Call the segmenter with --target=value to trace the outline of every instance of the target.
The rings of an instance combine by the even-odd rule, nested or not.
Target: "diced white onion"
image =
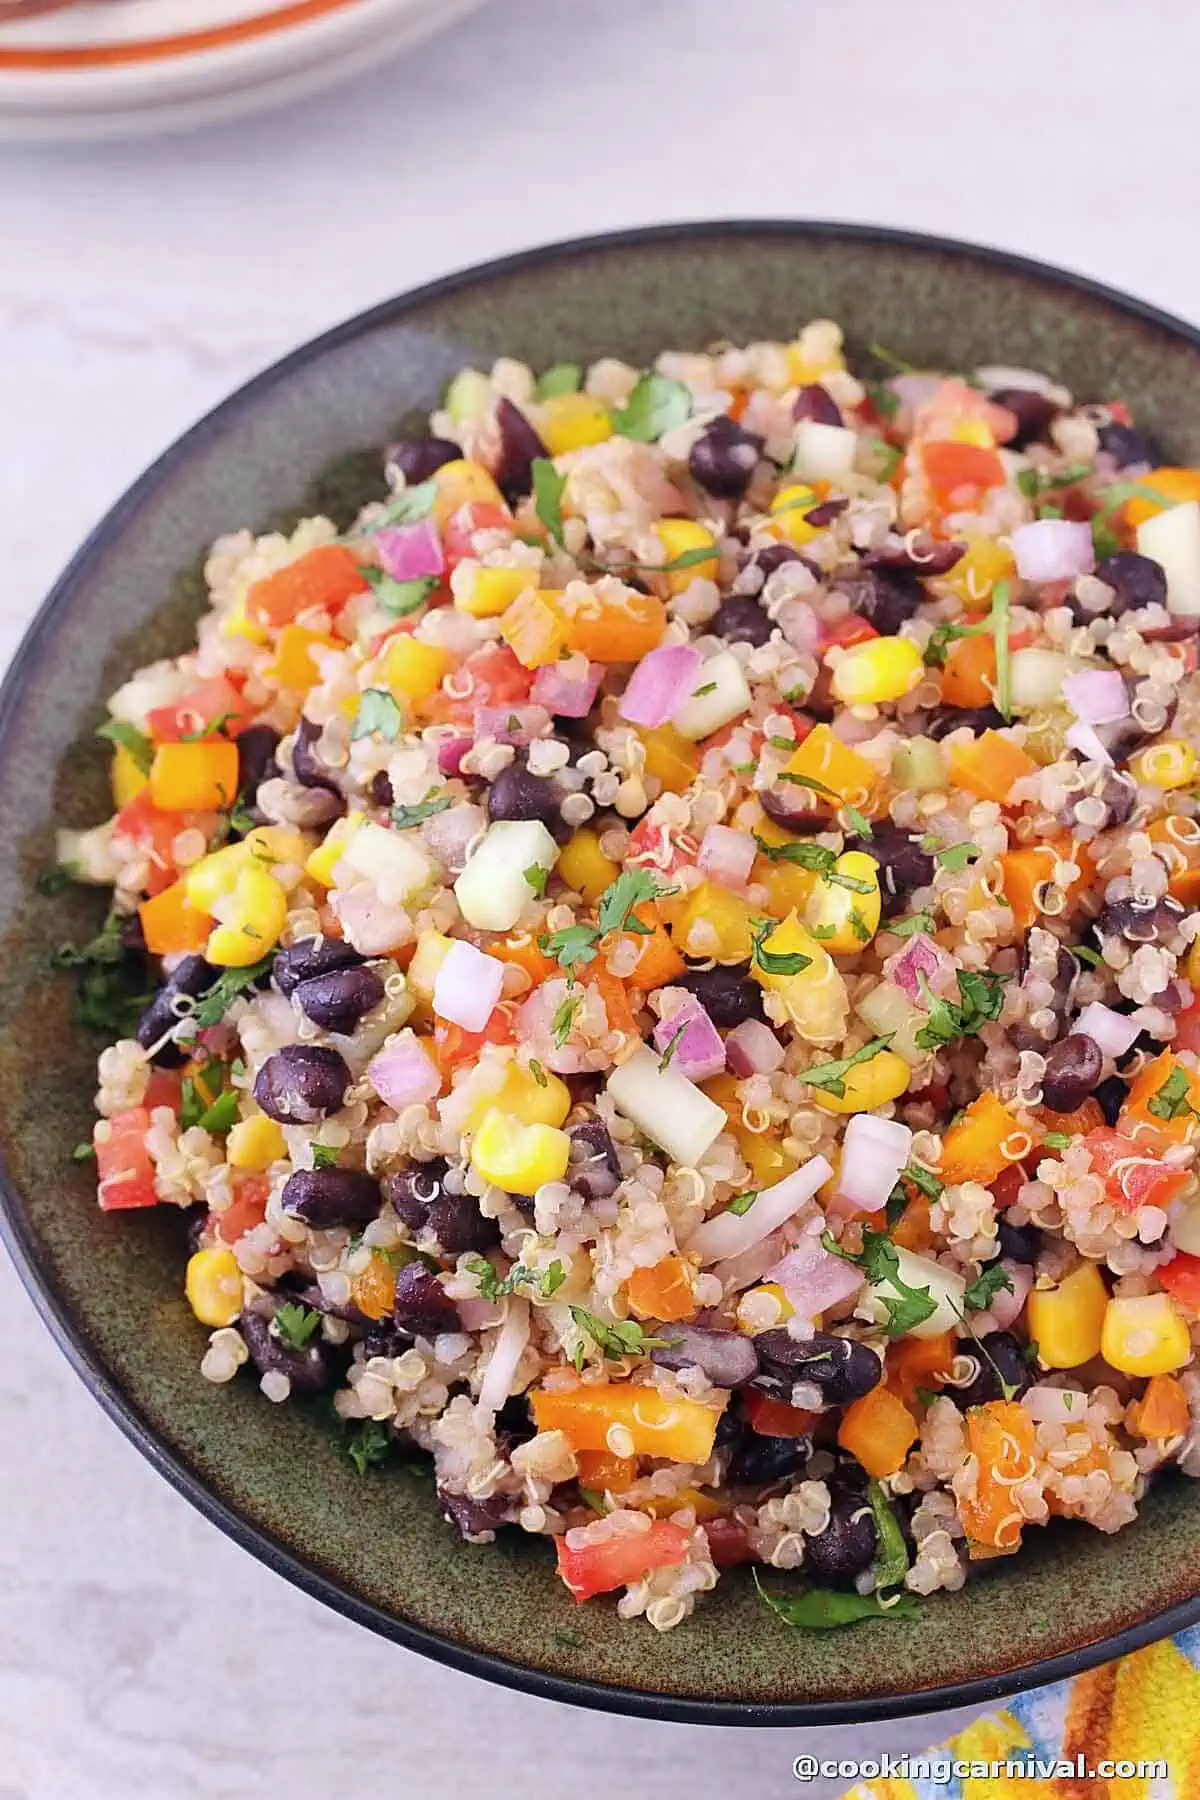
[[[1137,548],[1139,553],[1159,563],[1165,573],[1167,582],[1167,610],[1175,615],[1191,617],[1200,615],[1200,503],[1192,500],[1169,508],[1142,522],[1137,528]]]
[[[666,1152],[674,1163],[695,1168],[727,1125],[725,1111],[671,1064],[662,1069],[660,1056],[643,1044],[610,1075],[606,1088],[617,1109]]]
[[[685,1243],[685,1250],[699,1254],[703,1263],[713,1263],[737,1256],[776,1230],[796,1213],[832,1176],[832,1168],[824,1156],[817,1156],[774,1186],[761,1192],[748,1210],[740,1215],[727,1211],[702,1223]]]

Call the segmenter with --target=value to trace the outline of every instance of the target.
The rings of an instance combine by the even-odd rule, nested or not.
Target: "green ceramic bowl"
[[[197,561],[216,534],[324,509],[344,518],[379,488],[377,445],[434,403],[452,372],[506,353],[539,365],[612,353],[643,363],[661,347],[785,337],[815,315],[840,319],[856,354],[877,339],[912,362],[964,368],[985,360],[1045,367],[1082,395],[1123,396],[1180,461],[1200,462],[1200,336],[1185,325],[1087,282],[995,252],[864,227],[774,223],[677,227],[559,246],[470,271],[377,308],[308,345],[247,385],[171,448],[105,519],[66,572],[28,635],[0,695],[0,749],[6,816],[0,849],[0,1138],[5,1238],[47,1323],[94,1394],[158,1469],[212,1520],[282,1574],[380,1633],[450,1664],[540,1694],[664,1719],[788,1725],[857,1720],[985,1700],[1074,1672],[1200,1618],[1200,1506],[1186,1481],[1166,1481],[1149,1497],[1137,1526],[1112,1539],[1072,1525],[1030,1532],[1028,1550],[955,1596],[932,1598],[915,1624],[868,1624],[833,1634],[795,1633],[767,1610],[738,1570],[685,1626],[662,1637],[601,1601],[578,1609],[555,1577],[546,1547],[509,1532],[494,1548],[468,1549],[439,1517],[427,1476],[404,1469],[358,1478],[317,1417],[267,1404],[249,1380],[213,1389],[196,1372],[205,1337],[179,1292],[185,1245],[179,1216],[98,1213],[88,1171],[71,1164],[70,1149],[90,1132],[95,1044],[72,1023],[69,981],[47,978],[47,950],[95,923],[95,895],[40,896],[33,877],[52,860],[52,823],[90,824],[106,814],[106,757],[92,735],[106,694],[138,664],[188,647],[201,595]]]

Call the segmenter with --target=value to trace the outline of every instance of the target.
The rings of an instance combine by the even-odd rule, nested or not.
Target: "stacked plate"
[[[85,0],[50,8],[0,0],[0,141],[62,141],[149,133],[220,120],[282,104],[343,80],[416,43],[473,10],[482,0]]]

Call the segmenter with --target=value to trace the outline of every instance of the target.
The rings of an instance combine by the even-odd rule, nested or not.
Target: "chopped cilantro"
[[[898,1252],[886,1234],[865,1228],[863,1232],[863,1248],[856,1256],[836,1242],[828,1231],[822,1232],[821,1241],[825,1248],[862,1268],[868,1282],[875,1288],[891,1288],[891,1293],[883,1292],[876,1295],[888,1314],[883,1329],[889,1337],[898,1337],[906,1334],[933,1315],[937,1305],[929,1288],[913,1286],[901,1278]]]
[[[949,872],[959,872],[979,858],[982,854],[981,848],[972,842],[965,841],[949,846],[942,846],[935,838],[922,838],[921,847],[932,854],[939,865]]]
[[[580,366],[572,363],[560,363],[551,366],[544,371],[536,385],[535,396],[539,401],[565,394],[579,391],[582,385],[583,373]]]
[[[392,807],[390,813],[391,822],[400,829],[408,829],[448,809],[453,804],[450,797],[444,795],[431,797],[427,796],[422,802],[411,805]]]
[[[944,1184],[936,1174],[920,1165],[910,1162],[901,1173],[901,1180],[910,1183],[929,1199],[935,1200],[940,1197],[944,1189]]]
[[[577,966],[585,965],[596,959],[600,934],[596,927],[582,923],[566,927],[548,936],[544,942],[545,951],[565,970],[571,970]]]
[[[304,1350],[321,1326],[321,1313],[302,1304],[286,1302],[277,1307],[274,1317],[277,1334],[287,1347],[296,1351]]]
[[[865,943],[869,942],[872,936],[872,931],[858,908],[851,906],[848,917],[850,926],[854,935],[860,942]]]
[[[835,866],[837,858],[836,852],[811,840],[793,841],[773,845],[754,833],[756,843],[762,855],[770,861],[785,862],[827,876]],[[865,884],[869,892],[871,884]]]
[[[526,868],[523,872],[524,879],[539,898],[545,894],[550,872],[545,866],[534,864]]]
[[[1171,1121],[1197,1112],[1190,1102],[1190,1083],[1187,1070],[1182,1066],[1176,1066],[1147,1102],[1148,1110],[1155,1116],[1166,1121]]]
[[[896,469],[903,460],[903,451],[898,447],[889,443],[881,437],[873,437],[867,440],[868,447],[876,452],[882,461],[876,479],[882,483],[889,483]]]
[[[154,747],[149,738],[135,726],[125,721],[110,718],[96,730],[96,736],[111,742],[126,750],[141,774],[148,775],[154,758]]]
[[[871,823],[858,808],[848,805],[843,809],[845,818],[851,829],[856,835],[866,841],[871,841],[874,835]]]
[[[1091,522],[1094,551],[1097,561],[1101,561],[1117,553],[1121,548],[1121,541],[1102,516],[1096,515]]]
[[[1005,977],[988,972],[958,970],[959,1004],[929,995],[927,986],[922,980],[922,986],[929,1002],[929,1020],[916,1034],[916,1044],[920,1049],[935,1050],[964,1036],[978,1035],[981,1026],[998,1018],[1003,1008]]]
[[[543,1065],[537,1059],[531,1059],[528,1066],[537,1084],[543,1088],[548,1087],[548,1080]]]
[[[319,1170],[337,1168],[340,1164],[340,1152],[336,1147],[320,1143],[312,1143],[311,1148],[313,1169]]]
[[[578,1491],[581,1501],[593,1511],[604,1516],[608,1510],[602,1494],[594,1489],[580,1485]]]
[[[565,543],[562,498],[567,478],[558,472],[550,459],[538,456],[531,464],[533,491],[536,513],[552,539],[561,546]]]
[[[757,930],[752,930],[752,964],[769,975],[792,976],[810,966],[812,959],[800,952],[773,952],[765,947],[765,940],[777,927],[774,921],[764,921]]]
[[[96,1155],[95,1147],[90,1141],[78,1143],[71,1152],[71,1161],[78,1164],[94,1160]]]
[[[997,1261],[985,1268],[966,1289],[964,1295],[964,1305],[968,1310],[985,1311],[999,1291],[1012,1292],[1012,1280],[1007,1270]]]
[[[693,698],[698,698],[703,697],[715,691],[717,685],[715,681],[711,681],[704,684],[693,692]]]
[[[1074,945],[1071,953],[1090,967],[1098,967],[1102,965],[1103,958],[1095,948],[1085,945]]]
[[[904,938],[912,935],[917,932],[930,932],[934,925],[933,915],[927,911],[921,911],[895,921],[887,922],[885,929],[892,934]]]
[[[203,1129],[214,1135],[226,1134],[238,1120],[239,1096],[235,1089],[229,1088],[223,1092],[202,1112],[195,1122]]]
[[[552,1029],[556,1045],[561,1048],[568,1041],[573,1026],[575,1014],[581,997],[578,993],[573,993],[569,991],[556,1010],[552,1022]]]
[[[692,395],[686,384],[651,372],[638,379],[624,408],[613,414],[613,426],[616,433],[639,442],[651,442],[686,422],[692,411]]]
[[[385,689],[369,688],[362,693],[350,733],[352,742],[377,733],[388,741],[396,741],[403,726],[403,712],[392,694]]]
[[[748,1212],[758,1198],[758,1190],[747,1190],[736,1196],[729,1204],[727,1211],[735,1216],[742,1216]]]
[[[765,741],[772,747],[785,752],[792,752],[798,747],[794,738],[790,738],[782,735],[769,735]]]
[[[867,347],[870,354],[880,362],[891,368],[895,373],[910,374],[917,372],[915,366],[900,357],[885,346],[878,342],[871,342]]]
[[[665,1048],[660,1058],[658,1067],[660,1072],[665,1072],[670,1065],[688,1025],[689,1021],[686,1017],[678,1026]]]
[[[220,1023],[233,1000],[271,971],[273,957],[267,956],[253,964],[242,967],[226,969],[200,998],[190,1015],[197,1031],[209,1028]]]
[[[788,770],[782,770],[776,779],[804,787],[826,799],[837,801],[841,798],[835,791],[811,776]]]
[[[367,1419],[360,1422],[353,1431],[346,1447],[346,1452],[360,1476],[365,1476],[369,1469],[379,1466],[387,1459],[391,1440],[383,1424],[373,1419]]]
[[[874,1560],[875,1592],[880,1594],[885,1589],[902,1583],[910,1565],[908,1551],[903,1532],[885,1489],[877,1478],[868,1481],[868,1498],[876,1529],[876,1547]]]
[[[929,667],[945,667],[948,652],[957,641],[979,635],[990,628],[987,622],[970,626],[963,626],[953,622],[946,622],[936,626],[926,645],[923,655],[924,664]]]
[[[598,920],[600,933],[628,932],[638,935],[649,935],[651,928],[630,916],[638,905],[676,891],[662,886],[654,875],[641,867],[623,871],[601,895],[598,907]]]
[[[917,1399],[926,1408],[932,1405],[940,1396],[937,1391],[917,1384],[915,1391]]]
[[[44,896],[53,896],[63,891],[79,878],[79,873],[75,865],[58,864],[43,870],[36,876],[34,885],[38,893]]]
[[[384,527],[414,522],[428,515],[436,501],[437,483],[431,479],[412,488],[403,489],[396,493],[386,502],[380,515],[364,530],[368,534]]]
[[[881,383],[868,386],[870,398],[875,410],[882,419],[889,420],[894,418],[900,407],[900,398],[892,389]]]
[[[438,578],[433,576],[415,578],[403,581],[398,580],[379,569],[364,566],[362,573],[381,608],[393,617],[406,617],[417,610],[439,586]]]
[[[850,1069],[871,1060],[891,1044],[893,1033],[872,1040],[848,1057],[814,1065],[808,1069],[799,1072],[799,1078],[810,1086],[831,1093],[839,1099],[845,1096],[844,1078]]]
[[[869,1619],[894,1619],[910,1621],[920,1617],[919,1607],[911,1595],[903,1592],[886,1601],[877,1591],[863,1595],[851,1589],[810,1588],[793,1595],[770,1594],[762,1585],[755,1570],[754,1579],[760,1598],[791,1627],[806,1630],[823,1630],[836,1629]]]
[[[1046,1147],[1055,1150],[1064,1150],[1071,1147],[1072,1139],[1070,1135],[1060,1132],[1051,1131],[1046,1133],[1043,1141]]]
[[[604,1321],[582,1307],[571,1305],[569,1309],[576,1326],[588,1336],[605,1357],[616,1360],[627,1355],[643,1354],[654,1348],[665,1347],[670,1340],[646,1334],[642,1325],[632,1320]]]
[[[111,909],[100,931],[80,947],[65,942],[50,954],[50,968],[74,970],[76,983],[75,1020],[88,1028],[115,1038],[132,1037],[139,1019],[155,996],[142,990],[146,976],[126,950],[122,937],[124,916]]]

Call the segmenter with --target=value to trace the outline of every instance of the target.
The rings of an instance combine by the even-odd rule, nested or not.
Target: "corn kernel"
[[[816,876],[805,910],[805,926],[830,954],[854,954],[870,942],[878,930],[881,918],[882,902],[876,859],[865,852],[849,851],[840,856],[829,875]]]
[[[205,954],[210,962],[219,967],[245,967],[257,961],[277,944],[287,919],[287,896],[281,884],[262,867],[249,863],[240,870],[233,893],[219,902],[221,922],[210,935]]]
[[[723,1074],[703,1083],[703,1091],[726,1113],[729,1131],[736,1141],[740,1154],[750,1168],[752,1187],[759,1191],[776,1184],[797,1167],[796,1161],[786,1155],[777,1137],[771,1132],[753,1132],[744,1120],[742,1104],[738,1097],[738,1079],[730,1074]]]
[[[255,827],[244,839],[213,852],[191,865],[183,879],[188,903],[201,910],[211,912],[216,902],[234,891],[242,869],[253,863],[268,870],[273,864],[303,864],[311,848],[311,839],[303,833],[276,826]]]
[[[335,870],[350,840],[365,821],[365,815],[358,810],[335,822],[320,845],[309,855],[305,863],[305,871],[311,880],[326,888],[333,887]]]
[[[872,1112],[897,1099],[907,1090],[912,1072],[909,1065],[898,1055],[885,1048],[866,1061],[847,1070],[842,1080],[843,1091],[841,1095],[826,1089],[815,1089],[812,1094],[813,1103],[824,1110],[841,1115]]]
[[[542,405],[537,416],[538,433],[551,456],[555,457],[605,441],[614,434],[610,410],[598,399],[581,391],[551,396]]]
[[[454,657],[448,650],[404,634],[393,639],[388,646],[383,661],[382,679],[400,704],[423,700],[438,690],[446,674],[454,667]]]
[[[570,1140],[565,1132],[545,1124],[524,1125],[515,1117],[494,1108],[486,1114],[476,1132],[471,1149],[471,1165],[482,1179],[511,1193],[531,1196],[545,1183],[562,1180],[569,1162]]]
[[[947,588],[959,597],[968,611],[985,611],[990,607],[994,585],[1001,580],[1010,580],[1015,574],[1015,560],[1010,550],[993,539],[980,537],[970,542],[964,555],[943,579]]]
[[[694,520],[683,518],[668,518],[659,521],[654,530],[663,548],[664,560],[668,563],[683,555],[711,547],[714,554],[710,557],[691,562],[685,567],[668,573],[666,577],[667,588],[671,594],[682,594],[694,579],[701,578],[716,580],[719,570],[719,555],[717,551],[717,541],[709,530]]]
[[[751,973],[761,985],[779,994],[788,1016],[798,1033],[812,1044],[828,1044],[843,1034],[849,1006],[846,985],[824,946],[807,931],[793,911],[762,940],[759,955],[752,964]],[[772,959],[797,955],[806,960],[802,967],[790,973],[770,968]]]
[[[524,1125],[562,1126],[571,1108],[571,1094],[564,1082],[548,1071],[543,1070],[543,1081],[539,1082],[534,1074],[515,1060],[508,1064],[501,1086],[483,1095],[466,1116],[463,1129],[475,1129],[489,1110],[498,1109]]]
[[[783,1288],[778,1283],[765,1283],[745,1291],[738,1303],[736,1313],[739,1329],[750,1336],[784,1324],[794,1315],[795,1310]]]
[[[1131,759],[1130,769],[1138,783],[1168,791],[1188,786],[1193,780],[1199,759],[1193,746],[1185,740],[1170,740],[1149,746]]]
[[[185,1295],[197,1319],[208,1327],[221,1328],[229,1326],[241,1314],[243,1302],[243,1283],[240,1269],[233,1251],[226,1247],[215,1246],[197,1251],[188,1261],[185,1278]]]
[[[1104,1315],[1100,1353],[1111,1367],[1133,1376],[1148,1377],[1172,1373],[1190,1361],[1192,1349],[1188,1327],[1168,1295],[1160,1293],[1109,1299]]]
[[[481,464],[465,459],[455,459],[441,466],[432,477],[437,489],[432,514],[438,525],[443,528],[454,513],[466,504],[491,504],[506,509],[503,496],[489,472]]]
[[[560,853],[556,872],[570,888],[579,893],[589,904],[595,904],[605,890],[620,874],[620,865],[603,854],[598,835],[592,830],[581,828],[574,833]]]
[[[985,449],[995,449],[995,437],[985,420],[976,418],[964,418],[956,422],[952,427],[949,435],[951,441],[968,444]]]
[[[266,676],[286,688],[306,693],[320,680],[320,673],[311,651],[318,646],[334,650],[340,647],[333,638],[293,623],[282,628],[277,640],[274,661],[265,671]]]
[[[505,612],[522,593],[537,586],[537,571],[527,566],[499,567],[464,561],[455,572],[452,584],[455,608],[475,618],[497,617]]]
[[[778,490],[770,504],[770,512],[773,523],[769,528],[773,535],[795,546],[802,546],[817,536],[822,528],[807,521],[805,514],[820,504],[820,497],[815,490],[805,484],[789,483]]]
[[[1055,1287],[1047,1289],[1035,1288],[1027,1300],[1027,1315],[1030,1337],[1037,1343],[1039,1360],[1046,1368],[1072,1368],[1087,1362],[1100,1353],[1103,1327],[1108,1301],[1107,1289],[1097,1266],[1091,1262],[1083,1264]]]
[[[263,1172],[275,1162],[283,1160],[287,1154],[286,1140],[279,1124],[264,1113],[259,1112],[239,1121],[230,1129],[226,1142],[227,1159],[231,1166],[248,1172]]]
[[[813,787],[814,800],[826,800],[826,790],[840,802],[862,806],[880,779],[874,765],[839,739],[829,726],[819,723],[807,736],[785,766],[783,776],[806,776],[819,785]]]
[[[850,706],[883,704],[900,699],[918,684],[924,672],[923,656],[918,646],[909,640],[896,637],[879,637],[861,642],[841,651],[832,667],[831,685],[836,698]]]

